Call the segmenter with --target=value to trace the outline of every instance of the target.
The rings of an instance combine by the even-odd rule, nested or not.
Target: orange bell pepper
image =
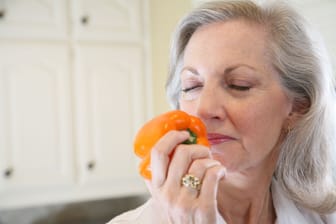
[[[180,110],[175,110],[163,114],[158,116],[154,118],[148,122],[140,129],[135,138],[134,145],[134,151],[136,155],[142,159],[142,160],[139,166],[139,172],[143,177],[147,179],[151,179],[151,172],[149,167],[151,150],[157,141],[164,135],[168,132],[172,130],[187,130],[190,134],[190,138],[182,144],[200,144],[205,146],[209,146],[205,125],[203,123],[200,119],[194,116],[188,114]]]

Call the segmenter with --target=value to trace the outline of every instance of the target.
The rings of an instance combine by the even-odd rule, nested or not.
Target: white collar
[[[301,207],[297,205],[291,200],[287,197],[285,193],[273,177],[271,191],[272,189],[272,197],[277,217],[276,224],[320,224],[333,223],[326,220],[323,220],[319,214],[310,210]]]

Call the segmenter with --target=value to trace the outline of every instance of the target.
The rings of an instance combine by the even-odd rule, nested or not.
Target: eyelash
[[[231,85],[228,85],[229,88],[239,91],[248,91],[252,88],[249,86],[242,86],[230,84]]]
[[[187,92],[191,91],[200,87],[203,87],[201,85],[198,85],[194,86],[182,89],[182,92],[186,93]]]
[[[248,86],[244,86],[232,85],[232,84],[227,86],[230,88],[238,91],[247,91],[251,89],[252,88]],[[198,85],[196,86],[190,87],[183,89],[182,88],[182,92],[186,92],[185,93],[193,90],[197,88],[201,87],[203,86]]]

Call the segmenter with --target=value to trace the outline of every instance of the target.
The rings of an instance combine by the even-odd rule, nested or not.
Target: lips
[[[236,139],[230,136],[225,135],[217,133],[208,133],[208,140],[211,146],[212,145],[216,145],[231,141],[235,140]]]

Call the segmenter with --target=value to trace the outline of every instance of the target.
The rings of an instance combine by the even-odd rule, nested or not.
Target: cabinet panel
[[[67,34],[66,21],[67,10],[65,0],[2,0],[0,3],[0,37],[5,38],[13,38],[17,39],[28,38],[65,39]]]
[[[143,4],[144,4],[142,0],[73,0],[73,7],[72,20],[75,38],[81,40],[100,40],[123,41],[121,42],[130,41],[141,41],[143,23],[142,14],[141,15]]]
[[[66,47],[58,46],[14,44],[0,44],[0,93],[1,97],[0,106],[0,121],[1,125],[0,160],[1,174],[0,181],[1,191],[1,203],[6,203],[6,197],[12,197],[7,193],[13,191],[25,191],[30,188],[39,189],[48,186],[64,186],[73,182],[72,165],[71,121],[70,116],[68,58],[68,53]],[[3,175],[7,168],[13,170],[10,175]]]
[[[85,46],[81,45],[78,49],[77,53],[78,59],[75,82],[76,83],[77,121],[78,139],[77,143],[80,157],[80,179],[81,183],[90,185],[91,184],[113,183],[109,188],[116,187],[118,182],[122,188],[127,189],[127,184],[125,184],[128,180],[133,181],[137,179],[142,182],[138,176],[136,167],[137,162],[133,153],[133,140],[135,132],[139,126],[144,121],[146,105],[146,101],[144,93],[144,81],[143,54],[141,48],[137,47],[97,46]],[[137,187],[133,185],[133,192]]]

